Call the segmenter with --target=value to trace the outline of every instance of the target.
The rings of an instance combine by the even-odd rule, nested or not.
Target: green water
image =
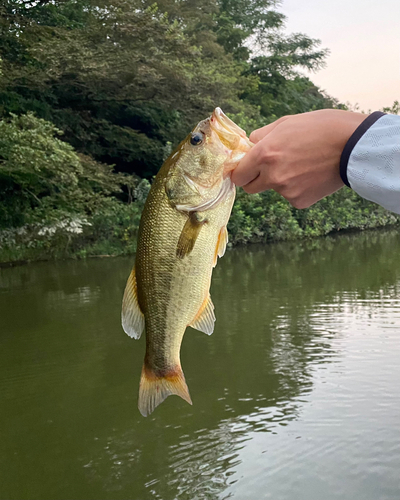
[[[193,407],[176,397],[170,397],[146,420],[136,408],[139,378],[144,352],[144,339],[137,341],[128,338],[120,328],[120,299],[133,259],[99,259],[82,262],[39,263],[0,271],[0,500],[173,500],[271,499],[278,500],[399,500],[400,487],[400,234],[394,231],[359,234],[306,242],[242,248],[229,251],[215,269],[211,292],[218,320],[212,337],[188,329],[182,345],[182,363],[193,401]]]

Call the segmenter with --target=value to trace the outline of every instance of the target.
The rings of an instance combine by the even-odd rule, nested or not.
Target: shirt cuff
[[[347,143],[342,155],[341,172],[343,181],[362,197],[367,200],[372,201],[395,213],[400,214],[400,116],[388,114],[378,112],[371,115],[361,124]]]
[[[352,135],[345,146],[342,153],[340,163],[340,174],[341,178],[345,185],[351,188],[348,178],[347,172],[349,160],[353,150],[361,138],[378,119],[385,115],[383,112],[377,111],[368,116],[358,127]]]

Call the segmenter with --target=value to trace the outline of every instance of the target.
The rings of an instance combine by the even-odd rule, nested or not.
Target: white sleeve
[[[400,116],[392,115],[386,115],[380,112],[375,112],[368,116],[355,131],[344,148],[341,159],[340,171],[343,182],[365,199],[372,201],[393,212],[400,214]]]

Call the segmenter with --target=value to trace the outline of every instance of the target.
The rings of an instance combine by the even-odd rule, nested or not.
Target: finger
[[[249,138],[251,142],[256,143],[257,143],[267,135],[270,133],[279,125],[284,121],[289,118],[289,116],[285,116],[259,129],[255,130],[250,134]]]
[[[249,183],[259,175],[260,171],[261,164],[260,160],[261,156],[260,154],[262,150],[262,144],[256,144],[241,160],[231,174],[231,178],[234,184],[238,186],[242,186]]]

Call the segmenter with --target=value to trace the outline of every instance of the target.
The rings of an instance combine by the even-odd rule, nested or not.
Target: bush
[[[8,119],[0,121],[0,195],[2,202],[0,206],[0,229],[4,229],[39,223],[46,225],[70,218],[90,216],[104,204],[110,195],[120,192],[122,184],[131,184],[130,178],[121,174],[115,174],[112,167],[95,161],[89,157],[76,153],[73,147],[60,139],[62,132],[51,123],[36,117],[31,113],[19,116],[13,115]]]
[[[28,224],[21,227],[4,230],[0,232],[0,262],[24,260],[55,259],[74,257],[82,258],[97,255],[116,255],[131,254],[135,252],[137,240],[137,235],[143,203],[136,201],[129,204],[125,204],[114,199],[110,199],[99,210],[90,217],[84,218],[66,216],[52,223],[44,223]]]

